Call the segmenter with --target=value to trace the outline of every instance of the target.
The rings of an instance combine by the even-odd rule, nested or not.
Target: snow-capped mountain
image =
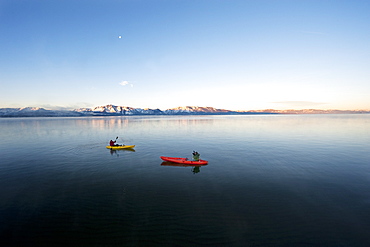
[[[43,108],[35,107],[26,107],[22,108],[0,108],[0,117],[48,117],[69,116],[77,116],[81,115],[76,112],[70,111],[69,111],[47,110]]]
[[[161,110],[157,109],[152,109],[146,108],[144,109],[140,108],[136,108],[124,106],[107,105],[105,106],[100,106],[92,108],[83,108],[72,110],[75,112],[82,113],[80,114],[87,115],[159,115],[164,113]]]
[[[76,109],[73,111],[88,115],[105,115],[109,114],[116,115],[163,115],[186,114],[212,114],[229,113],[233,111],[217,109],[212,107],[204,107],[190,106],[180,107],[169,109],[163,111],[159,109],[141,108],[136,108],[124,106],[107,105],[105,106],[100,106],[92,108],[84,108]]]
[[[137,115],[214,115],[237,114],[338,114],[361,113],[370,113],[370,110],[356,110],[352,111],[338,110],[323,110],[315,109],[293,110],[276,110],[272,109],[262,110],[240,111],[234,111],[222,109],[218,109],[211,107],[186,106],[173,108],[165,110],[145,108],[136,108],[124,106],[117,106],[109,104],[111,105],[99,106],[91,108],[81,108],[70,111],[66,110],[47,110],[43,108],[34,107],[14,108],[0,108],[0,117],[60,117],[65,116],[69,117],[78,116],[102,116]]]
[[[165,110],[165,114],[202,114],[200,113],[206,114],[204,113],[211,114],[219,114],[232,113],[233,111],[221,109],[217,109],[212,107],[205,107],[189,106],[185,106],[183,107],[179,107]]]
[[[118,106],[110,104],[111,105],[99,106],[91,108],[83,108],[75,109],[71,111],[66,111],[47,110],[43,108],[34,108],[30,107],[22,108],[0,108],[0,117],[12,117],[51,116],[94,116],[117,115],[196,115],[203,114],[201,115],[210,114],[230,114],[234,113],[238,114],[238,112],[210,107],[187,106],[168,109],[166,110],[155,109],[145,108],[136,108],[125,106]]]
[[[146,109],[129,107],[123,106],[108,105],[104,106],[100,106],[92,108],[82,108],[74,110],[74,111],[85,114],[90,115],[95,115],[100,114],[107,115],[105,114],[124,115],[169,115],[190,114],[219,114],[234,113],[233,111],[213,108],[214,107],[205,107],[189,106],[173,108],[165,110],[145,108]]]

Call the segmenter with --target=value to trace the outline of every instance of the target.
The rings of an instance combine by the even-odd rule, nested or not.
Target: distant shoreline
[[[336,112],[332,113],[277,113],[261,112],[256,113],[190,113],[168,114],[105,114],[75,115],[62,114],[60,115],[47,114],[43,115],[39,114],[32,115],[34,114],[6,115],[1,115],[0,118],[39,118],[46,117],[50,118],[69,117],[73,118],[94,117],[120,117],[124,116],[125,117],[146,116],[150,117],[161,116],[232,116],[255,115],[359,115],[370,114],[370,112],[344,112],[340,113]]]
[[[319,114],[369,114],[370,110],[332,110],[310,109],[293,110],[295,109],[283,110],[268,109],[262,110],[236,111],[222,109],[218,109],[211,107],[203,107],[191,106],[179,107],[165,110],[145,108],[146,109],[129,107],[125,106],[106,105],[92,108],[83,108],[72,110],[47,110],[43,108],[26,107],[22,108],[0,108],[0,118],[25,117],[80,117],[113,116],[165,116],[208,115],[296,115]]]

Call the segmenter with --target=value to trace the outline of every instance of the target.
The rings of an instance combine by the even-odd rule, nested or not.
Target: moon
[[[118,36],[119,39],[123,38],[121,37],[123,36]]]

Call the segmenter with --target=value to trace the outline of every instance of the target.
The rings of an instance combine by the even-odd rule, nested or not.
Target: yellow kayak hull
[[[120,146],[106,146],[107,149],[132,149],[136,146],[134,145],[124,145]]]

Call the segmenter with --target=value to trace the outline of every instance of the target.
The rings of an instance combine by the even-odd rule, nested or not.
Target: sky
[[[182,106],[205,106],[231,110],[298,109],[339,109],[343,110],[370,109],[370,1],[366,0],[65,0],[0,0],[0,108],[15,107],[43,107],[47,109],[70,109],[100,106],[109,104],[139,108],[166,109]]]

